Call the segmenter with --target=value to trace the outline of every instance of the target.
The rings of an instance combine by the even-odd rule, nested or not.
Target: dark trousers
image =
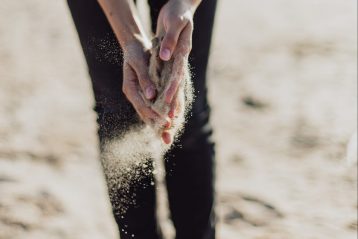
[[[210,108],[207,101],[206,75],[216,4],[216,0],[204,0],[196,13],[194,21],[193,49],[190,58],[196,98],[191,115],[178,145],[173,148],[165,157],[166,179],[171,215],[176,231],[176,239],[215,239],[214,186],[214,145],[211,140],[212,130],[209,123]],[[102,145],[108,139],[118,136],[129,127],[138,122],[135,111],[122,92],[122,54],[121,49],[108,22],[96,0],[67,0],[79,35],[80,40],[88,65],[96,103],[95,109],[98,115],[99,131],[99,137]],[[114,211],[115,218],[120,230],[122,239],[162,239],[156,218],[156,202],[155,187],[151,184],[154,175],[144,175],[140,183],[131,186],[130,193],[135,196],[136,205],[130,205],[128,210],[124,213]],[[149,0],[151,10],[152,26],[155,30],[157,16],[161,8],[166,2],[165,0]],[[118,192],[118,198],[124,197],[123,192]]]

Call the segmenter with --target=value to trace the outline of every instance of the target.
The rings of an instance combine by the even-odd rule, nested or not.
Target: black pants
[[[174,147],[166,156],[165,165],[167,173],[166,178],[171,214],[176,231],[176,239],[215,239],[214,188],[214,145],[211,140],[212,130],[209,124],[210,109],[207,100],[206,75],[216,4],[216,0],[204,0],[196,13],[194,21],[193,49],[190,59],[196,96],[192,114],[187,124],[186,129],[180,140],[180,145]],[[138,122],[134,109],[121,91],[122,81],[122,60],[121,49],[108,22],[96,0],[68,0],[69,5],[79,36],[88,65],[93,87],[96,104],[95,109],[98,115],[99,131],[100,142],[102,143],[111,138],[117,136],[127,128]],[[156,204],[155,187],[151,185],[153,174],[142,178],[140,183],[132,186],[131,192],[135,197],[137,204],[131,206],[124,215],[114,211],[115,218],[120,230],[122,239],[158,239],[162,238],[156,219]],[[153,30],[156,26],[156,20],[161,8],[167,0],[150,0],[150,4]],[[118,198],[122,197],[121,192],[118,192]]]

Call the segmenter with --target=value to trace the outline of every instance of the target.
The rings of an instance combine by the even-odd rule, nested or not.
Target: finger
[[[170,119],[174,119],[178,111],[179,105],[179,101],[175,98],[177,98],[178,92],[173,99],[173,101],[171,105],[170,111],[169,111],[168,115]]]
[[[185,55],[183,56],[189,55],[192,49],[192,43],[193,25],[190,23],[188,23],[185,27],[181,33],[177,44],[176,53],[179,55]]]
[[[138,82],[143,93],[146,98],[146,99],[151,100],[155,98],[156,96],[156,89],[153,83],[150,79],[148,66],[146,64],[142,63],[141,63],[137,65],[135,71],[138,77]]]
[[[172,138],[170,133],[166,131],[162,133],[162,139],[164,143],[168,145],[172,143]]]
[[[171,119],[167,119],[167,120],[164,125],[163,127],[165,130],[169,130],[171,128],[172,124],[173,123],[169,120]]]
[[[123,80],[122,89],[123,93],[127,96],[127,99],[130,94],[129,90],[134,87],[137,87],[138,83],[137,80],[137,76],[135,72],[131,66],[127,63],[125,62],[123,66]]]
[[[182,32],[179,39],[176,51],[176,54],[174,62],[173,67],[171,79],[170,81],[171,83],[166,91],[165,96],[165,101],[167,104],[171,104],[175,94],[176,94],[178,89],[185,74],[185,65],[187,61],[187,59],[192,48],[192,35],[193,29],[192,24],[188,23]]]
[[[129,98],[129,100],[132,104],[141,118],[146,123],[153,121],[158,121],[160,117],[158,114],[145,104],[145,103],[140,95],[136,94],[137,90],[133,90],[133,92]]]
[[[174,119],[177,111],[176,108],[177,110],[177,104],[176,102],[178,101],[173,101],[175,102],[172,106],[168,114],[168,115],[170,119]]]
[[[172,55],[175,50],[181,33],[185,26],[184,24],[178,23],[174,23],[174,20],[172,23],[167,26],[165,30],[165,34],[161,45],[160,54],[160,58],[164,61],[168,61],[171,59]]]
[[[186,60],[185,57],[180,56],[176,56],[174,61],[170,83],[166,90],[165,91],[165,101],[167,104],[171,104],[173,100],[173,99],[177,92],[185,74],[185,64]]]
[[[133,69],[128,64],[124,64],[124,72],[123,91],[127,98],[131,103],[134,107],[137,112],[144,122],[145,120],[146,124],[149,120],[147,119],[156,120],[159,118],[159,115],[153,110],[149,107],[147,107],[142,97],[139,93],[139,86],[137,82],[136,81],[136,75]]]

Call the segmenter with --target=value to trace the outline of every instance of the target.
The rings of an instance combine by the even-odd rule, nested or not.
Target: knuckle
[[[180,18],[181,23],[186,25],[188,24],[193,25],[193,15],[192,13],[188,11],[188,13],[187,11],[184,15],[183,14]]]
[[[188,25],[190,28],[191,29],[195,28],[194,27],[194,21],[192,18],[188,20]]]
[[[150,83],[148,79],[147,79],[145,75],[140,75],[139,78],[139,83],[141,87],[148,87]]]
[[[179,26],[185,21],[184,17],[182,17],[175,15],[170,15],[168,18],[168,20],[170,24],[170,25],[174,27]]]
[[[186,13],[178,18],[180,23],[182,24],[186,24],[185,25],[192,21],[193,19],[193,17],[191,13],[190,12],[186,12]]]

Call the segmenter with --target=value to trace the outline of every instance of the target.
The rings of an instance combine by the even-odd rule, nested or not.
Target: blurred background
[[[218,192],[217,209],[219,216],[218,239],[354,239],[357,232],[357,186],[356,143],[352,142],[347,161],[347,145],[357,128],[357,2],[353,0],[265,0],[222,0],[219,4],[209,75],[210,81],[210,99],[213,109],[212,121],[214,125],[218,152],[217,163]],[[65,1],[26,0],[22,1],[2,0],[0,6],[0,239],[102,239],[116,238],[116,228],[113,222],[98,157],[95,116],[92,111],[93,97],[80,46]],[[162,223],[170,239],[172,231],[167,220]]]

